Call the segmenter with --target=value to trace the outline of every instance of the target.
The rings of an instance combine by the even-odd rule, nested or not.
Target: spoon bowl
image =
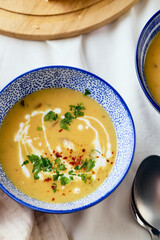
[[[134,183],[132,187],[131,200],[131,210],[134,217],[137,222],[138,223],[143,227],[150,233],[152,240],[159,240],[159,231],[148,224],[143,218],[138,211],[135,204],[134,197],[133,189]]]
[[[138,169],[133,183],[132,190],[131,203],[132,211],[138,223],[149,231],[153,239],[159,239],[157,238],[153,238],[154,235],[159,236],[160,226],[160,157],[155,155],[146,158],[140,165]]]

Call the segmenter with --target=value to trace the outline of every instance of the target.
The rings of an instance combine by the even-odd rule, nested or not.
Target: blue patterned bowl
[[[158,12],[154,14],[146,24],[143,29],[140,35],[137,45],[136,54],[136,58],[135,62],[136,66],[136,70],[138,78],[138,79],[143,90],[148,99],[151,103],[153,107],[155,107],[158,112],[160,112],[160,106],[155,100],[151,94],[149,89],[147,85],[144,73],[144,65],[145,61],[146,53],[151,42],[154,37],[160,30],[160,11],[158,11]]]
[[[0,126],[4,117],[10,108],[19,100],[25,96],[33,92],[41,89],[59,87],[69,88],[84,92],[88,88],[91,92],[91,97],[101,104],[106,109],[112,120],[116,130],[118,145],[118,151],[115,164],[109,176],[106,180],[95,192],[84,198],[73,202],[60,204],[46,203],[29,197],[18,190],[9,180],[6,176],[1,166],[0,167],[0,186],[2,190],[19,203],[36,210],[51,213],[66,213],[78,211],[89,207],[101,201],[113,192],[122,181],[126,175],[130,167],[133,158],[135,147],[135,130],[132,118],[128,108],[121,97],[108,83],[96,76],[86,71],[70,67],[58,66],[51,66],[38,69],[28,72],[18,77],[5,87],[0,93]]]

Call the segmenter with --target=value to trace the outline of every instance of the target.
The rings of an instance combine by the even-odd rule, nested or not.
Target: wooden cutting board
[[[75,36],[92,31],[113,21],[123,14],[139,1],[137,0],[52,0],[47,2],[46,0],[0,0],[0,33],[5,35],[17,38],[35,40],[41,40],[58,39],[71,37]]]

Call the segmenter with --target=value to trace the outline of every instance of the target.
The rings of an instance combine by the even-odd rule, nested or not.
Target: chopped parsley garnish
[[[44,129],[41,127],[37,127],[38,132],[39,131],[42,131]]]
[[[61,184],[61,185],[65,185],[69,183],[70,183],[71,179],[65,176],[61,176],[60,180]]]
[[[81,110],[85,110],[85,108],[82,103],[78,104],[76,105],[78,106],[73,105],[69,105],[71,111],[73,111],[73,115],[69,112],[65,113],[64,118],[61,120],[60,125],[62,129],[69,130],[69,127],[67,126],[71,125],[72,120],[78,118],[76,117],[80,117],[84,115],[84,112]]]
[[[72,121],[72,120],[74,117],[73,118],[70,112],[66,112],[68,113],[65,113],[65,118],[61,120],[60,125],[62,129],[69,130],[68,125],[72,125],[70,124]]]
[[[89,154],[90,157],[95,158],[95,157],[97,154],[101,154],[101,152],[95,149],[92,149]]]
[[[80,168],[80,169],[85,168],[86,170],[86,172],[88,172],[93,168],[95,167],[95,161],[91,159],[88,160],[90,161],[86,160],[85,161],[81,167]]]
[[[78,165],[73,169],[78,170],[79,170],[80,167]]]
[[[55,163],[58,164],[61,162],[60,158],[56,158],[58,159],[55,159]]]
[[[53,165],[48,158],[44,158],[41,156],[36,155],[32,154],[33,155],[27,155],[28,158],[33,165],[32,173],[34,173],[34,178],[35,180],[39,179],[39,176],[38,175],[40,171],[46,172],[50,172],[52,171],[52,167]]]
[[[54,181],[58,180],[59,177],[64,175],[65,174],[60,174],[58,170],[56,169],[54,169],[56,172],[57,173],[53,175],[53,179]]]
[[[82,174],[77,175],[82,178],[80,179],[85,183],[88,181],[86,180],[90,180],[90,182],[93,182],[93,177],[92,176],[88,176],[88,175],[84,173]]]
[[[81,177],[82,181],[84,181],[86,183],[88,176],[87,178],[87,174],[86,174],[82,173],[84,174],[78,175]]]
[[[44,121],[48,121],[52,122],[54,120],[55,122],[58,118],[58,114],[54,113],[56,112],[51,111],[47,113],[44,117]]]
[[[78,104],[76,105],[78,106],[73,105],[69,105],[71,112],[73,109],[74,118],[80,117],[84,115],[84,112],[81,110],[85,110],[85,108],[82,103]]]
[[[76,175],[73,170],[71,170],[67,173],[70,175]]]
[[[28,159],[27,161],[26,159],[21,166],[23,166],[29,163]]]
[[[87,89],[85,89],[84,97],[85,96],[90,95],[91,94],[89,90]]]
[[[59,164],[58,166],[59,170],[60,170],[64,171],[66,168],[64,164]]]
[[[59,175],[59,171],[57,170],[56,169],[56,174],[53,175],[53,179],[54,181],[58,180]]]

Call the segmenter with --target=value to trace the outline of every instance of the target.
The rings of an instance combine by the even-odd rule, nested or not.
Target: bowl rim
[[[54,68],[59,68],[75,70],[86,74],[92,76],[96,78],[105,84],[108,85],[111,90],[117,95],[128,114],[129,119],[131,120],[131,124],[133,129],[133,148],[130,160],[128,167],[124,173],[124,174],[120,181],[116,184],[114,188],[95,201],[91,203],[85,205],[81,207],[77,207],[73,209],[69,210],[59,210],[47,209],[39,207],[29,204],[15,196],[11,193],[0,183],[0,188],[11,198],[17,202],[31,209],[36,210],[41,212],[57,214],[64,214],[76,212],[86,209],[95,205],[102,201],[106,198],[113,192],[117,189],[117,188],[122,182],[126,176],[132,164],[135,152],[136,144],[136,133],[134,121],[130,111],[127,105],[121,96],[117,91],[117,90],[112,87],[109,83],[98,76],[90,72],[76,67],[61,65],[48,65],[50,66],[46,66],[33,69],[26,72],[20,75],[15,78],[10,82],[0,91],[0,95],[4,90],[14,82],[20,78],[30,73],[45,69]]]
[[[146,29],[149,25],[157,16],[158,15],[160,15],[160,10],[158,10],[153,16],[149,18],[149,19],[146,23],[142,29],[138,38],[137,45],[136,45],[135,62],[135,67],[138,80],[141,87],[144,93],[149,101],[156,110],[160,113],[160,106],[153,97],[151,97],[146,88],[145,84],[144,84],[142,79],[141,76],[139,69],[138,62],[138,52],[140,41]]]

